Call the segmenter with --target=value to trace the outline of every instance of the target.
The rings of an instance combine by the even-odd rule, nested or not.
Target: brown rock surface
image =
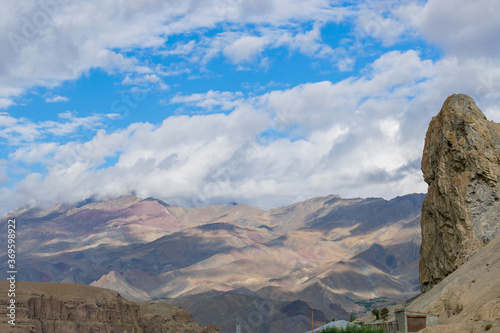
[[[195,323],[190,313],[186,310],[165,304],[135,303],[126,300],[114,291],[77,284],[59,283],[17,282],[15,295],[16,307],[15,327],[7,323],[7,312],[9,283],[5,281],[0,281],[0,316],[4,318],[0,323],[0,332],[67,333],[79,332],[114,333],[122,332],[133,333],[173,332],[198,333],[212,333],[219,332],[215,326],[203,327]]]
[[[421,218],[422,238],[420,265],[420,281],[421,289],[424,293],[459,267],[500,232],[500,124],[489,121],[468,95],[459,94],[448,97],[439,113],[430,123],[426,136],[422,164],[422,169],[425,181],[429,184],[428,193],[423,205]]]

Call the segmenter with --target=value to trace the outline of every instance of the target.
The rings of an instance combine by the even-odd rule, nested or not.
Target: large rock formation
[[[7,307],[10,303],[8,292],[10,285],[8,281],[0,281],[0,315],[3,319],[0,323],[0,332],[65,333],[103,332],[110,333],[116,332],[143,333],[179,332],[188,333],[216,333],[220,331],[213,325],[203,327],[195,322],[192,316],[187,310],[162,303],[135,303],[125,300],[117,292],[105,289],[76,284],[60,283],[17,282],[15,290],[15,310],[15,326],[6,322],[14,318],[6,316],[10,311]]]
[[[469,96],[462,94],[449,96],[438,115],[431,120],[426,136],[422,162],[423,177],[429,186],[428,193],[423,203],[421,216],[422,238],[420,265],[420,278],[421,290],[425,292],[459,267],[500,232],[500,124],[489,121]]]

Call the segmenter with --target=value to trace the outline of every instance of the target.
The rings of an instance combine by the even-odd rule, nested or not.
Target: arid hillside
[[[19,280],[81,283],[115,290],[128,300],[139,301],[159,300],[183,306],[192,312],[195,319],[205,325],[215,322],[221,329],[234,330],[238,316],[253,329],[265,325],[274,325],[274,331],[292,332],[287,327],[290,322],[296,323],[293,331],[300,332],[309,327],[310,312],[289,311],[298,300],[319,311],[317,317],[349,319],[351,312],[358,316],[366,312],[370,303],[394,304],[418,293],[418,252],[420,244],[419,214],[424,195],[415,194],[388,200],[376,198],[343,199],[334,195],[310,199],[293,205],[266,211],[245,205],[186,208],[174,207],[154,198],[142,199],[132,196],[104,201],[87,201],[73,206],[59,206],[48,209],[27,209],[12,213],[18,220],[19,258]],[[273,313],[255,308],[255,300],[260,304],[272,304]],[[259,321],[249,320],[257,312]],[[208,312],[217,304],[218,310]]]
[[[159,333],[164,332],[195,333],[215,333],[220,331],[213,325],[205,328],[195,322],[191,314],[186,310],[163,303],[135,303],[125,300],[115,291],[77,284],[61,283],[17,282],[15,296],[16,307],[15,318],[15,325],[11,325],[5,320],[0,321],[0,331],[7,333],[63,333],[99,332]],[[10,301],[8,297],[9,283],[5,281],[0,281],[0,314],[3,319],[7,318],[7,306]]]

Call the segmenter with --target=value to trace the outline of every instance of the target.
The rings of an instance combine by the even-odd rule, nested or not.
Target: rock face
[[[421,217],[422,243],[420,253],[420,285],[423,293],[453,272],[500,232],[500,124],[489,121],[468,95],[460,94],[448,97],[438,115],[431,120],[426,136],[422,162],[423,177],[429,186],[427,195],[423,203]]]
[[[111,333],[115,332],[142,333],[177,332],[190,333],[216,333],[220,331],[213,325],[205,328],[194,322],[192,315],[186,310],[163,303],[135,303],[125,300],[117,292],[105,289],[76,284],[61,283],[16,282],[16,300],[15,326],[10,325],[4,319],[0,324],[0,332],[70,333],[96,332]],[[5,281],[0,281],[0,316],[7,318],[7,312],[9,283]]]

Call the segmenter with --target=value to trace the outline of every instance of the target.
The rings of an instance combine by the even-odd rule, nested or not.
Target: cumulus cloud
[[[223,53],[234,62],[238,63],[250,60],[256,55],[260,54],[264,49],[264,48],[269,42],[268,38],[264,37],[249,36],[245,36],[238,39],[229,45],[225,47]]]
[[[355,79],[351,78],[335,83],[327,81],[307,84],[250,97],[237,93],[212,91],[202,94],[176,96],[170,102],[216,109],[226,112],[203,115],[170,117],[158,125],[136,123],[123,130],[107,133],[101,130],[88,142],[72,142],[62,145],[49,144],[35,145],[29,150],[21,148],[10,156],[25,162],[46,161],[48,172],[44,174],[32,173],[1,196],[7,207],[12,208],[25,203],[30,198],[32,204],[75,201],[91,196],[116,196],[134,191],[141,196],[155,196],[179,205],[199,205],[237,201],[268,208],[323,194],[340,193],[344,196],[384,196],[388,198],[403,193],[424,192],[426,187],[422,180],[419,164],[427,123],[423,119],[429,120],[439,109],[446,93],[462,91],[469,92],[475,89],[474,80],[461,80],[481,68],[481,72],[499,64],[444,59],[436,62],[423,59],[414,51],[398,52],[384,54],[371,65],[365,76]],[[486,112],[494,102],[484,96],[478,103]],[[17,123],[16,119],[3,114],[5,124]],[[103,166],[110,157],[118,158],[115,164]],[[72,119],[76,116],[66,112],[60,119]],[[49,194],[43,194],[45,188],[53,189]]]
[[[36,121],[0,111],[0,139],[10,150],[10,164],[42,164],[46,172],[29,172],[23,180],[0,190],[3,209],[9,210],[28,203],[35,205],[79,200],[94,196],[118,196],[134,191],[142,197],[155,196],[173,204],[198,205],[237,201],[269,208],[320,195],[339,193],[344,196],[392,196],[427,190],[419,171],[424,135],[429,121],[439,110],[446,95],[463,92],[470,94],[490,119],[500,121],[500,65],[495,1],[479,1],[480,9],[461,1],[455,19],[446,14],[445,8],[457,8],[455,2],[430,0],[426,3],[366,1],[355,7],[339,8],[327,0],[221,1],[194,1],[175,2],[169,1],[68,3],[49,16],[49,20],[15,50],[7,36],[0,37],[0,46],[9,52],[0,53],[0,108],[9,107],[30,86],[54,87],[66,80],[78,78],[92,67],[123,75],[122,84],[139,89],[161,89],[166,77],[192,73],[192,68],[182,64],[158,65],[133,57],[132,49],[151,50],[156,55],[181,58],[205,66],[216,57],[223,56],[240,69],[253,62],[266,66],[266,49],[283,47],[313,58],[331,59],[341,70],[350,71],[364,46],[355,44],[360,40],[348,40],[337,49],[323,43],[321,31],[324,23],[352,20],[359,38],[371,38],[387,47],[412,35],[434,43],[446,52],[440,59],[429,59],[415,50],[391,50],[369,55],[375,59],[356,75],[338,81],[304,82],[290,86],[269,86],[249,96],[241,92],[212,90],[194,94],[179,93],[161,100],[165,107],[179,108],[178,114],[158,123],[136,122],[123,129],[105,132],[103,122],[118,118],[117,114],[95,114],[80,118],[75,112],[61,112],[55,121]],[[8,30],[24,38],[23,14],[29,21],[42,9],[38,3],[27,1],[20,4],[8,3],[0,16]],[[164,47],[169,36],[187,32],[197,37]],[[0,170],[0,181],[9,181],[9,172]],[[219,28],[212,34],[204,35],[203,28]],[[234,28],[246,24],[253,26],[243,32]],[[90,134],[82,138],[82,130]]]
[[[3,10],[0,16],[4,33],[0,37],[0,107],[4,108],[10,105],[29,88],[36,86],[54,87],[66,80],[75,80],[92,68],[99,68],[107,72],[140,73],[143,67],[155,68],[154,64],[144,62],[127,52],[133,49],[157,49],[158,54],[179,56],[192,53],[197,46],[194,41],[176,44],[174,49],[165,46],[169,36],[182,33],[197,32],[201,28],[213,28],[224,22],[235,27],[251,24],[275,27],[292,27],[295,22],[317,20],[338,22],[350,13],[348,9],[334,6],[327,0],[306,1],[302,0],[285,1],[281,0],[265,1],[235,1],[219,0],[207,2],[193,0],[180,2],[174,0],[131,3],[90,1],[84,3],[54,0],[41,2],[30,0],[21,2],[1,1]],[[220,41],[224,38],[214,38],[211,43],[215,48],[204,55],[208,61],[211,54],[223,52],[235,63],[242,62],[261,52],[268,41],[266,36],[240,36],[239,39]]]
[[[246,96],[241,93],[210,91],[204,94],[178,95],[169,102],[197,106],[203,109],[211,108],[226,112],[201,115],[169,117],[159,125],[136,123],[123,130],[107,133],[101,130],[88,142],[70,142],[62,145],[46,144],[32,146],[32,150],[21,148],[10,157],[25,162],[46,160],[48,171],[44,175],[33,173],[17,184],[2,198],[12,207],[25,202],[29,188],[30,197],[39,204],[60,200],[72,201],[95,195],[114,196],[134,191],[143,196],[155,196],[176,204],[195,205],[235,201],[268,207],[285,204],[320,194],[340,193],[345,196],[355,196],[361,192],[366,196],[393,196],[403,193],[426,191],[418,166],[427,124],[418,119],[430,119],[439,109],[444,91],[457,88],[466,89],[475,87],[456,79],[468,74],[468,69],[445,60],[434,63],[421,58],[416,51],[395,51],[382,56],[369,67],[365,76],[358,78],[349,78],[336,83],[328,81],[304,84],[255,96]],[[59,118],[81,123],[73,113],[64,113]],[[4,115],[4,123],[16,123],[16,119]],[[110,157],[118,158],[115,164],[105,165]],[[53,189],[50,194],[40,195],[45,188]],[[450,82],[462,82],[460,86],[450,86]],[[432,95],[437,88],[442,90]]]
[[[422,5],[415,4],[405,5],[398,9],[398,14],[406,19],[424,38],[446,50],[448,55],[463,58],[474,56],[485,57],[483,56],[496,57],[500,54],[500,37],[498,33],[500,26],[499,14],[500,8],[499,2],[494,0],[480,0],[473,2],[462,0],[455,1],[430,0]]]

